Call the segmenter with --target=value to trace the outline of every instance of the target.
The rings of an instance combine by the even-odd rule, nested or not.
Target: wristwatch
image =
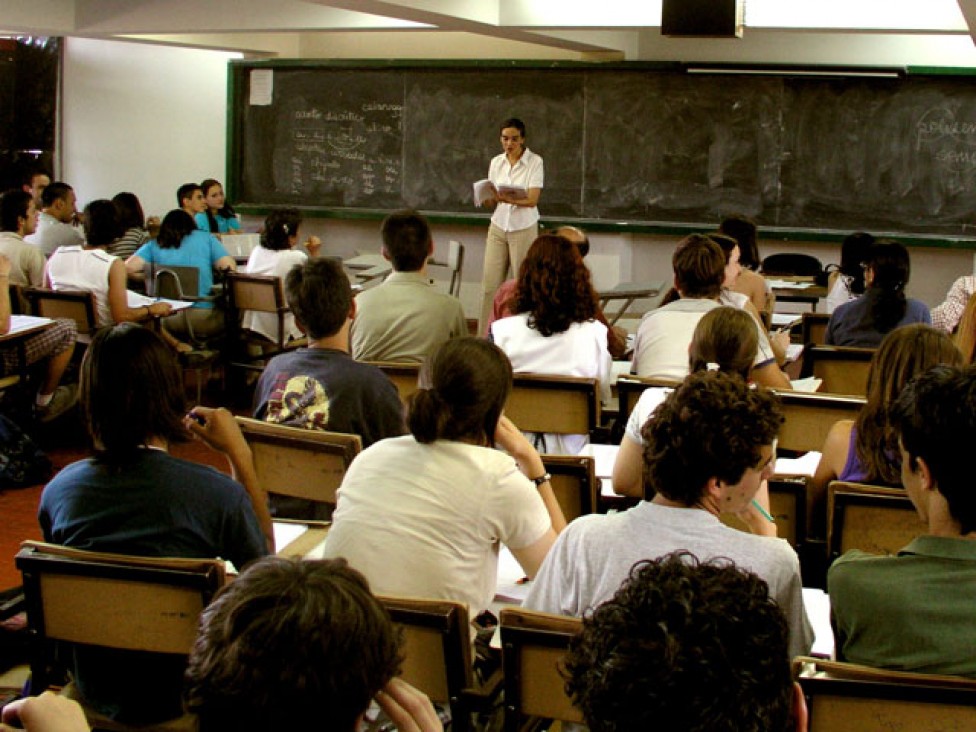
[[[549,472],[545,472],[544,474],[538,477],[529,479],[538,487],[542,485],[542,484],[550,481],[552,477]]]

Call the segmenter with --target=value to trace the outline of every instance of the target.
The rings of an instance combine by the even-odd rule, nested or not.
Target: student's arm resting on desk
[[[270,553],[275,551],[273,527],[268,505],[267,495],[260,485],[254,465],[252,452],[244,438],[233,416],[227,409],[221,408],[215,409],[195,406],[184,420],[186,428],[213,449],[224,454],[228,458],[232,471],[232,477],[244,486],[247,492],[262,532],[266,538]],[[203,419],[204,424],[200,424],[192,415],[197,415]]]
[[[126,278],[127,269],[121,260],[116,259],[112,264],[109,271],[109,304],[112,318],[115,323],[132,322],[140,322],[153,317],[163,317],[170,314],[172,308],[169,304],[161,302],[135,308],[130,308],[127,301]]]

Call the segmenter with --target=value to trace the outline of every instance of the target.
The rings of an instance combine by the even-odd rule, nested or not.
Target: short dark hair
[[[682,297],[706,299],[716,298],[720,295],[725,273],[726,259],[719,245],[708,236],[700,234],[691,234],[679,242],[672,257],[672,262],[677,288]]]
[[[740,247],[740,264],[744,267],[751,270],[757,270],[761,263],[761,259],[758,248],[757,239],[757,226],[753,220],[741,214],[733,214],[723,219],[719,227],[720,232],[735,239]]]
[[[151,438],[158,437],[174,442],[188,437],[183,422],[186,406],[182,375],[176,356],[160,337],[150,330],[132,323],[125,323],[100,329],[94,337],[82,361],[80,381],[80,408],[88,433],[99,457],[110,460],[121,460],[130,457]]]
[[[509,360],[503,351],[488,340],[467,336],[447,340],[422,367],[421,376],[422,388],[411,395],[408,407],[407,426],[419,443],[431,443],[438,439],[457,440],[468,439],[493,446],[496,427],[511,389],[512,381],[512,368]]]
[[[582,258],[585,258],[590,250],[590,243],[587,235],[584,231],[577,227],[569,225],[564,225],[555,229],[552,233],[567,239],[576,245]]]
[[[162,248],[179,248],[184,238],[198,229],[193,217],[183,209],[174,209],[167,213],[161,223],[156,242]]]
[[[261,234],[260,243],[264,248],[271,250],[287,250],[291,247],[290,237],[296,235],[303,219],[300,212],[297,208],[282,208],[271,211],[265,219],[264,229]]]
[[[428,257],[431,240],[431,235],[429,225],[425,217],[413,210],[402,210],[389,215],[382,221],[381,232],[384,249],[392,263],[394,271],[415,272],[422,268]]]
[[[112,201],[118,210],[119,222],[124,232],[132,228],[143,228],[145,225],[145,215],[138,197],[134,193],[128,192],[120,192],[113,197]]]
[[[201,732],[230,729],[261,729],[271,732],[317,728],[342,732],[354,732],[355,724],[375,694],[398,673],[401,661],[398,638],[386,610],[371,593],[366,579],[343,559],[307,560],[266,557],[251,564],[235,581],[225,586],[201,615],[199,633],[192,649],[186,676],[185,695],[188,709],[199,716]]]
[[[85,206],[82,219],[87,247],[103,247],[109,245],[125,233],[119,222],[117,206],[112,201],[105,199],[96,199]]]
[[[41,203],[43,208],[47,208],[51,206],[58,200],[66,199],[69,194],[73,189],[70,185],[60,181],[54,181],[45,188],[41,195]]]
[[[304,264],[294,266],[287,274],[285,280],[286,300],[297,321],[312,339],[327,337],[338,333],[346,321],[351,308],[352,298],[351,286],[340,262],[327,256],[309,260]]]
[[[752,388],[739,376],[716,371],[692,373],[665,399],[641,430],[645,443],[643,453],[647,487],[673,501],[690,507],[700,500],[710,479],[715,478],[729,484],[738,484],[747,468],[756,468],[762,457],[761,448],[772,443],[784,419],[776,396],[767,391]]]
[[[501,123],[499,130],[500,132],[507,128],[513,128],[517,129],[522,137],[526,137],[526,128],[525,124],[521,119],[512,117],[505,120]]]
[[[908,384],[899,397],[892,411],[892,424],[910,458],[910,470],[916,470],[918,458],[924,460],[939,491],[947,499],[950,515],[958,522],[964,535],[976,530],[976,491],[973,491],[971,450],[976,442],[976,367],[956,367],[939,365],[929,370]]]
[[[32,198],[31,194],[20,189],[9,189],[0,196],[0,231],[16,232],[19,227],[19,219],[26,219]]]
[[[767,583],[757,575],[737,568],[728,560],[718,558],[702,564],[688,552],[677,552],[657,559],[637,562],[616,594],[583,619],[583,631],[572,640],[564,665],[567,691],[582,711],[587,725],[595,732],[665,729],[687,732],[782,732],[792,728],[793,683],[788,647],[789,628],[781,610],[770,597]]]
[[[176,197],[178,206],[183,207],[183,200],[190,198],[195,190],[201,190],[202,194],[202,188],[199,184],[190,182],[181,185],[177,190]]]

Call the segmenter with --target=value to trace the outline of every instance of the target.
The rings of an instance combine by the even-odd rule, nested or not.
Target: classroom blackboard
[[[351,214],[405,207],[464,215],[485,214],[472,204],[471,182],[486,176],[490,158],[499,153],[498,126],[506,117],[519,116],[526,122],[528,147],[545,158],[545,184],[539,208],[546,218],[713,226],[720,217],[735,212],[754,216],[761,226],[803,231],[862,229],[953,237],[976,234],[976,85],[970,77],[837,78],[693,74],[636,64],[471,65],[385,64],[306,65],[298,63],[240,61],[231,66],[230,189],[235,202],[244,207],[291,205]],[[252,71],[272,74],[271,95],[264,101],[251,96]]]

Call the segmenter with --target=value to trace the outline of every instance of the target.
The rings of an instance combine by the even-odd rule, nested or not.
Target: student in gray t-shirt
[[[766,498],[766,481],[772,473],[775,459],[773,443],[783,419],[775,397],[767,392],[750,388],[740,376],[718,372],[702,372],[690,375],[658,409],[643,429],[645,472],[655,497],[622,514],[584,516],[574,521],[559,535],[534,582],[524,606],[534,610],[578,616],[613,596],[636,562],[679,551],[687,551],[704,561],[721,556],[764,579],[790,624],[790,656],[808,653],[814,637],[803,606],[798,557],[786,541],[775,538],[775,527],[755,505]],[[720,512],[738,514],[754,533],[748,533],[725,526],[719,519]]]

